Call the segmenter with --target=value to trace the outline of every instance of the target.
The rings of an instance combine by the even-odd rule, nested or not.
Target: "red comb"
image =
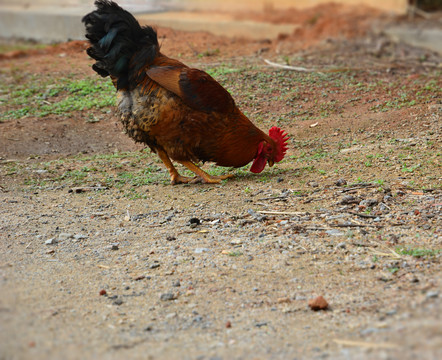
[[[276,153],[274,160],[276,162],[280,162],[284,157],[288,148],[287,145],[289,138],[288,134],[279,128],[275,126],[273,126],[269,131],[269,136],[275,141],[277,146]]]

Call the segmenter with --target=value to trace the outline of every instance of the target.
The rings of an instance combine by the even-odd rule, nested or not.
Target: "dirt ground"
[[[187,33],[158,28],[163,53],[210,72],[233,94],[239,107],[263,130],[277,124],[290,133],[290,148],[284,161],[256,176],[245,169],[233,170],[235,178],[218,185],[170,185],[167,173],[157,157],[125,136],[110,106],[60,113],[16,115],[23,106],[11,95],[13,89],[40,82],[96,78],[82,41],[46,47],[6,42],[0,60],[2,117],[0,124],[0,359],[289,359],[433,359],[442,358],[441,283],[441,113],[441,55],[394,42],[384,36],[381,27],[398,20],[376,12],[351,11],[332,5],[296,14],[303,26],[293,34],[280,35],[279,39],[255,41],[217,37],[204,33]],[[326,310],[313,311],[307,303],[320,295],[330,304]],[[267,65],[265,59],[284,65],[308,68],[307,73]],[[32,105],[62,100],[62,92],[58,100],[32,95]],[[281,14],[272,14],[271,21],[284,21]],[[215,173],[220,170],[208,164],[203,167]]]

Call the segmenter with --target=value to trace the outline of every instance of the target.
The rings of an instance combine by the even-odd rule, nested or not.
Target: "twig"
[[[377,216],[361,213],[354,212],[350,211],[347,212],[350,214],[351,214],[364,218],[377,218]]]
[[[370,241],[373,243],[389,252],[390,253],[385,253],[375,250],[372,248],[370,249],[374,254],[382,256],[391,257],[398,259],[400,259],[403,257],[395,251],[388,247],[382,244],[375,241]]]
[[[366,227],[381,228],[384,226],[382,225],[378,225],[364,224],[360,224],[351,223],[347,224],[332,224],[329,226],[335,227],[339,227],[343,228],[348,227]]]
[[[300,216],[305,215],[308,213],[302,212],[287,212],[269,211],[258,211],[256,212],[260,214],[275,215],[291,215]]]
[[[391,343],[379,343],[367,342],[357,341],[338,339],[337,339],[332,340],[336,343],[340,345],[357,347],[385,349],[391,349],[399,347],[395,344]]]
[[[261,198],[257,199],[260,201],[267,200],[287,200],[288,196],[277,196],[275,197],[271,197]]]
[[[98,186],[89,186],[91,187],[85,186],[87,187],[76,187],[69,189],[69,192],[72,193],[80,193],[90,191],[95,191],[106,190],[110,189],[108,187]]]
[[[295,71],[302,72],[316,72],[316,71],[312,69],[308,69],[303,67],[297,67],[286,65],[284,65],[272,62],[266,59],[263,60],[269,65],[273,67],[281,68],[282,69]]]
[[[333,230],[329,228],[317,227],[305,227],[305,230],[314,231],[324,231]]]
[[[369,183],[364,183],[362,184],[341,190],[341,193],[350,192],[348,191],[356,190],[360,189],[373,187],[377,186],[377,185]]]

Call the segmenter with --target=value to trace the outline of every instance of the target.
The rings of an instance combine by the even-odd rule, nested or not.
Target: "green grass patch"
[[[95,77],[90,77],[83,79],[73,79],[65,78],[57,79],[55,83],[50,79],[43,79],[33,76],[19,85],[12,83],[0,85],[0,90],[1,102],[5,105],[0,117],[6,119],[22,118],[30,116],[44,117],[52,114],[68,116],[75,112],[84,110],[109,108],[115,105],[115,89],[110,81]]]
[[[424,257],[430,257],[438,255],[441,251],[440,249],[436,249],[436,250],[432,249],[418,248],[398,248],[397,247],[396,252],[401,255],[407,255],[419,258]]]

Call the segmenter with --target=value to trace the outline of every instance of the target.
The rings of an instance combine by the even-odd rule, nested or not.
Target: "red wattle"
[[[266,165],[266,158],[262,156],[258,156],[253,162],[252,167],[251,165],[250,171],[254,173],[259,173],[263,171]]]

